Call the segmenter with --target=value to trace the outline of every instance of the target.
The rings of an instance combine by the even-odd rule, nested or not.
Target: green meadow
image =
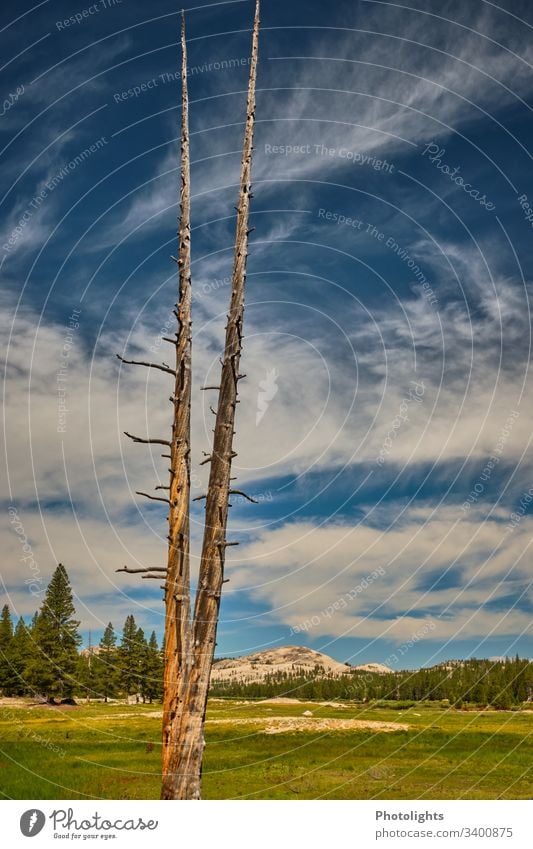
[[[532,713],[516,711],[470,711],[421,705],[403,710],[367,705],[323,706],[313,703],[288,704],[211,699],[208,714],[203,786],[204,799],[525,799],[533,797]],[[0,708],[0,789],[5,799],[158,799],[160,780],[160,705],[91,704],[70,708],[29,707],[18,702],[16,707],[4,703]],[[364,728],[335,727],[336,719],[407,724],[407,729],[387,731]],[[293,718],[299,728],[268,734],[267,729]],[[316,729],[316,720],[331,720],[327,729]],[[312,719],[301,716],[310,710]]]

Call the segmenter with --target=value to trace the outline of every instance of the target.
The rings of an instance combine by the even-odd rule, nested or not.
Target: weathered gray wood
[[[125,359],[120,354],[116,354],[117,357],[122,363],[127,364],[138,365],[149,368],[153,368],[175,376],[176,372],[168,366],[164,364],[157,364],[150,362],[134,360]]]
[[[131,434],[128,431],[123,433],[135,443],[152,444],[159,444],[171,447],[169,440],[148,438],[147,439],[141,438]]]
[[[162,741],[162,799],[199,799],[204,740],[204,726],[209,682],[215,647],[222,585],[228,581],[224,576],[225,548],[239,543],[225,540],[230,491],[252,500],[243,492],[230,489],[232,459],[237,456],[233,442],[238,383],[245,375],[239,374],[243,321],[249,213],[258,48],[260,2],[256,1],[244,139],[231,297],[220,383],[215,389],[219,392],[212,451],[203,462],[211,464],[206,503],[206,518],[194,617],[191,622],[190,564],[189,559],[191,352],[191,273],[190,172],[186,42],[184,13],[181,25],[182,62],[181,67],[182,97],[180,213],[178,234],[179,248],[178,268],[179,274],[179,298],[174,311],[178,326],[175,340],[163,337],[176,348],[175,370],[166,365],[118,358],[123,362],[162,370],[175,376],[174,393],[170,400],[174,408],[171,440],[143,438],[126,433],[135,443],[168,445],[171,453],[160,455],[170,459],[170,486],[155,489],[168,489],[168,499],[138,492],[149,499],[169,503],[167,568],[129,569],[125,567],[116,571],[142,573],[142,579],[165,579],[165,652]]]
[[[181,46],[182,52],[181,75],[182,90],[181,135],[180,212],[178,238],[179,242],[178,272],[179,276],[179,297],[175,313],[177,317],[175,387],[173,398],[174,412],[170,457],[169,523],[167,575],[165,582],[165,649],[162,748],[162,799],[176,799],[176,786],[179,782],[176,770],[176,758],[180,751],[180,742],[183,735],[183,691],[190,676],[192,661],[191,649],[192,631],[190,616],[189,513],[190,491],[190,416],[191,394],[191,264],[190,189],[190,170],[186,39],[185,34],[185,18],[182,12],[181,29]]]
[[[210,676],[214,653],[224,570],[231,470],[235,416],[242,339],[250,196],[258,48],[260,4],[257,0],[254,23],[239,197],[231,297],[223,356],[205,513],[205,526],[193,623],[193,662],[180,690],[178,709],[180,722],[176,724],[176,742],[167,766],[173,780],[166,783],[164,799],[199,799],[201,795],[201,773],[204,744],[204,724]]]

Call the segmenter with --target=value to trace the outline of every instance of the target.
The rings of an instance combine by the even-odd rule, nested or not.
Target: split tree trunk
[[[201,795],[201,774],[204,744],[204,725],[211,669],[213,661],[224,572],[227,518],[231,488],[231,463],[234,456],[233,442],[242,340],[252,159],[259,28],[259,0],[256,0],[252,47],[238,209],[231,299],[228,319],[215,425],[208,490],[206,497],[206,519],[192,632],[191,661],[190,666],[188,646],[182,644],[181,664],[177,671],[177,693],[165,695],[164,753],[166,749],[162,799],[199,799]],[[167,581],[167,617],[173,608],[169,597],[172,586],[183,587],[183,582],[173,581],[170,570],[171,559],[169,547],[169,571]],[[174,497],[182,499],[183,492],[176,493],[176,485],[182,481],[176,466],[176,474],[171,477],[171,506]],[[169,658],[169,683],[172,691],[173,665]],[[181,619],[175,621],[183,623],[184,610],[179,607]],[[167,694],[167,679],[165,675],[165,690]]]

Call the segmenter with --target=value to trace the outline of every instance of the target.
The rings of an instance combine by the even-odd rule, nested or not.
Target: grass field
[[[466,711],[419,706],[403,711],[358,705],[336,707],[313,704],[248,703],[212,699],[208,713],[203,788],[204,798],[309,799],[523,799],[533,797],[532,714],[524,712]],[[90,704],[68,709],[4,705],[0,706],[0,790],[5,798],[24,799],[147,799],[158,798],[160,779],[160,705]],[[407,724],[407,729],[385,731],[372,728],[334,728],[337,719]],[[288,730],[291,716],[299,729]],[[314,713],[312,718],[301,717],[306,709]],[[328,718],[330,728],[316,727]]]

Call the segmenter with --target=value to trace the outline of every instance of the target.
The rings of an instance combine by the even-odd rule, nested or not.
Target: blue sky
[[[217,652],[224,655],[288,644],[307,645],[353,663],[379,661],[400,669],[462,656],[531,655],[531,543],[533,488],[531,453],[530,318],[533,179],[531,146],[532,10],[527,2],[337,2],[263,0],[252,213],[241,404],[238,411],[236,475],[258,505],[233,501],[229,535],[242,544],[229,550]],[[157,452],[128,442],[122,431],[166,436],[170,426],[169,384],[163,374],[120,366],[115,353],[164,359],[176,292],[175,247],[180,90],[177,10],[165,1],[147,6],[127,0],[79,4],[45,1],[35,6],[4,3],[0,28],[2,51],[1,333],[5,355],[5,466],[2,580],[7,599],[18,615],[32,615],[57,561],[65,562],[75,588],[83,633],[96,641],[110,619],[118,630],[130,611],[144,628],[162,632],[162,594],[156,585],[114,573],[119,566],[158,565],[165,560],[165,511],[134,494],[166,481],[166,465]],[[246,1],[197,4],[187,12],[193,206],[194,369],[193,494],[202,493],[206,469],[199,464],[211,441],[213,394],[199,389],[216,378],[228,299],[253,4]],[[194,566],[202,534],[202,508],[193,506]]]

